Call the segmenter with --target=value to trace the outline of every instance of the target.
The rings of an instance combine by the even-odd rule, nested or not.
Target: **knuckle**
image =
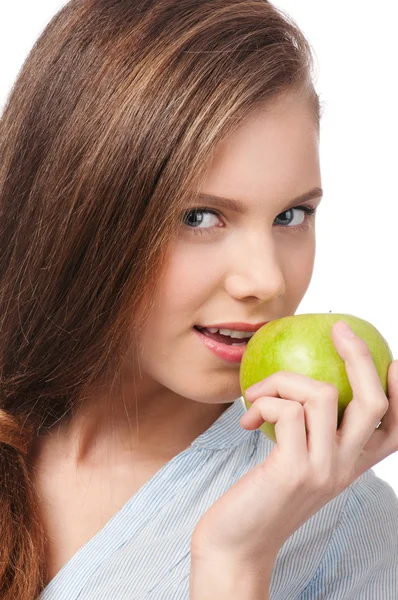
[[[323,393],[324,397],[331,401],[336,401],[338,400],[339,392],[337,388],[334,384],[329,383],[325,383],[324,385],[323,383]]]
[[[382,398],[381,398],[379,402],[373,403],[372,416],[376,419],[378,419],[385,415],[388,410],[389,406],[389,403],[386,397]]]
[[[282,380],[286,380],[289,376],[289,373],[286,371],[278,371],[273,373],[266,379],[277,382]]]
[[[285,416],[286,416],[291,419],[296,419],[303,418],[304,414],[304,407],[299,402],[295,401],[288,401],[284,403],[284,410]]]
[[[380,413],[383,417],[387,412],[389,409],[390,405],[389,401],[385,395],[381,400]]]
[[[271,380],[269,381],[273,380],[280,375],[281,371],[277,371],[273,373],[272,373],[265,378],[267,380]]]
[[[273,375],[270,376],[276,379],[283,380],[287,380],[298,375],[299,374],[283,370],[275,372]]]
[[[364,405],[366,408],[368,414],[372,419],[376,420],[380,420],[387,412],[389,407],[389,403],[387,397],[383,394],[379,399],[375,399],[373,395],[372,396],[368,396],[363,399]]]
[[[280,370],[272,374],[271,377],[280,377],[287,378],[285,377],[289,376],[289,372],[284,370]]]

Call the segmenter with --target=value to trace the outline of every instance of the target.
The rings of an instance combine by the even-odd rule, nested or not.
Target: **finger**
[[[240,420],[240,424],[247,429],[256,429],[261,426],[264,422],[275,425],[275,433],[280,453],[284,455],[290,463],[301,461],[308,461],[308,454],[305,423],[305,419],[303,407],[300,403],[287,400],[283,398],[267,397],[261,397],[256,400]]]
[[[394,436],[396,446],[398,443],[398,368],[398,358],[390,364],[387,376],[387,395],[389,402],[389,407],[384,417],[383,416],[382,422],[378,431],[383,431]]]
[[[279,397],[298,402],[304,406],[305,423],[308,437],[307,442],[308,452],[311,457],[312,464],[323,471],[329,468],[335,448],[338,412],[338,392],[336,387],[331,384],[315,380],[305,375],[289,372],[280,371],[268,377],[258,384],[254,390],[249,389],[245,392],[245,396],[248,401],[259,393],[263,395]],[[254,406],[259,401],[255,400]]]
[[[340,321],[333,325],[331,332],[333,342],[339,355],[343,359],[347,376],[353,392],[353,398],[346,408],[343,417],[338,433],[338,445],[342,454],[350,460],[357,460],[365,445],[371,437],[380,421],[388,409],[388,403],[371,354],[366,342],[358,336],[351,329],[347,334]]]
[[[354,477],[355,479],[382,460],[398,450],[398,359],[390,364],[388,372],[387,394],[389,401],[389,407],[386,414],[382,419],[380,427],[374,432],[361,454],[354,471]]]

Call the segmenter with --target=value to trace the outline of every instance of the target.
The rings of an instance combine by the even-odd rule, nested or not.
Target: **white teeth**
[[[215,333],[219,332],[220,334],[234,338],[241,339],[250,339],[254,334],[254,332],[247,332],[227,329],[209,328],[207,328],[209,332],[214,333]]]
[[[226,329],[220,329],[220,334],[232,337],[233,338],[241,339],[246,338],[250,338],[255,334],[252,332],[247,332],[234,330]]]

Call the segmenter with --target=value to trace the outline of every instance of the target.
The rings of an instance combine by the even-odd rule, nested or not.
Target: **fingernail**
[[[258,392],[261,386],[261,382],[257,382],[259,383],[254,384],[247,389],[245,393],[246,396],[252,396]]]
[[[342,335],[342,337],[344,337],[348,339],[355,337],[355,334],[351,328],[346,321],[339,321],[337,325],[338,333]]]

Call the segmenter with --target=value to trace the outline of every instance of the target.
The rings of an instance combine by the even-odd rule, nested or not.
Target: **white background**
[[[398,272],[398,205],[396,179],[398,120],[397,63],[395,3],[390,0],[352,0],[342,3],[313,0],[279,0],[274,4],[294,18],[311,42],[316,58],[316,87],[325,105],[321,128],[321,156],[324,197],[317,216],[317,256],[313,278],[307,294],[297,312],[338,312],[352,314],[370,321],[388,341],[394,356],[398,358],[397,286]],[[16,3],[2,2],[0,9],[0,110],[24,60],[42,29],[64,3],[57,0],[20,0]],[[398,496],[398,452],[373,467],[376,474],[390,484]]]

